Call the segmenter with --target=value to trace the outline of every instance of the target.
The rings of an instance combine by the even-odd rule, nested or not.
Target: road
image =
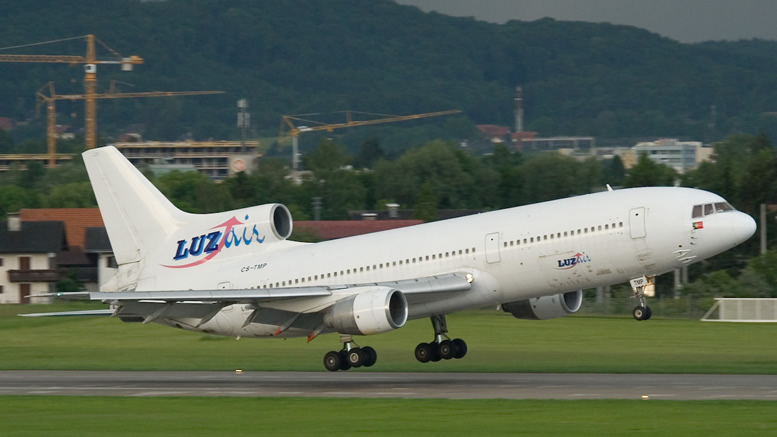
[[[228,396],[271,397],[294,396],[302,397],[448,399],[638,399],[683,400],[777,400],[777,375],[601,374],[519,374],[438,373],[318,372],[258,372],[218,371],[198,372],[170,371],[0,371],[0,395],[149,396]]]

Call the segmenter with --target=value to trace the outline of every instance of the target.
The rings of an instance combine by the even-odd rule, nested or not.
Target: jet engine
[[[575,291],[553,295],[502,304],[503,311],[511,313],[515,317],[519,319],[536,320],[543,320],[561,317],[577,312],[580,308],[582,303],[582,290]]]
[[[288,209],[283,204],[266,204],[255,207],[251,213],[255,216],[261,218],[257,221],[267,223],[273,232],[275,238],[279,241],[285,240],[291,235],[293,227],[293,223],[291,215]]]
[[[408,305],[404,294],[398,290],[387,287],[376,286],[362,288],[354,295],[338,302],[331,307],[324,316],[324,323],[329,327],[342,334],[367,335],[387,332],[402,327],[408,319]]]

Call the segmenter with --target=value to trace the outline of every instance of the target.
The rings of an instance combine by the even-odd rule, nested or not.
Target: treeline
[[[92,33],[123,55],[141,55],[146,62],[127,74],[110,65],[99,65],[100,93],[106,90],[110,80],[117,80],[120,92],[163,90],[224,90],[226,95],[175,98],[99,100],[99,129],[104,141],[129,125],[136,125],[149,140],[172,140],[180,137],[234,139],[240,135],[235,125],[236,99],[248,98],[252,117],[251,137],[277,136],[281,115],[352,109],[387,114],[408,114],[457,108],[464,111],[462,117],[392,125],[391,134],[381,135],[386,151],[397,154],[409,146],[435,138],[459,140],[473,134],[472,124],[512,125],[515,85],[523,86],[527,129],[546,135],[590,135],[609,138],[641,136],[686,137],[710,141],[735,133],[764,131],[777,138],[777,118],[767,114],[777,109],[777,80],[773,72],[777,43],[761,41],[685,45],[634,27],[549,20],[529,22],[512,21],[501,25],[425,12],[387,0],[284,0],[259,2],[248,0],[171,0],[156,2],[133,0],[84,0],[65,8],[53,0],[0,1],[0,48]],[[82,93],[82,66],[2,63],[0,69],[0,115],[25,120],[35,112],[34,92],[53,79],[60,94]],[[76,40],[0,51],[17,54],[84,54],[84,41]],[[46,137],[42,122],[13,130],[17,145],[25,144],[25,151],[43,150],[43,142],[25,142]],[[83,125],[82,101],[58,103],[60,124]],[[343,145],[353,154],[374,130],[365,128]],[[100,45],[98,56],[111,54]]]
[[[205,213],[276,202],[288,205],[295,220],[311,220],[314,216],[313,198],[320,198],[320,218],[326,220],[344,220],[350,210],[383,209],[387,203],[399,203],[402,209],[411,209],[419,220],[436,220],[441,209],[472,209],[488,211],[604,190],[605,184],[617,187],[680,185],[705,189],[721,195],[737,208],[757,218],[761,204],[777,204],[777,151],[764,134],[733,136],[715,144],[712,159],[680,177],[672,169],[641,156],[634,167],[626,171],[619,158],[599,161],[592,158],[581,161],[555,153],[521,154],[499,144],[492,154],[479,156],[455,143],[434,141],[407,151],[395,159],[388,159],[376,139],[363,143],[358,154],[350,155],[342,145],[327,139],[304,158],[305,173],[299,183],[291,181],[285,160],[272,158],[262,159],[258,170],[250,174],[240,173],[218,184],[197,172],[174,172],[149,178],[179,208],[194,213]],[[692,265],[690,273],[693,283],[686,287],[686,292],[705,295],[777,297],[777,249],[764,256],[754,257],[759,251],[759,240],[755,237],[740,246],[706,261]],[[50,207],[94,207],[95,201],[82,161],[77,159],[52,170],[31,163],[26,170],[15,168],[0,177],[0,214],[25,208]],[[769,248],[777,245],[777,224],[772,213],[766,223]],[[659,293],[670,292],[672,278],[665,274],[660,280]]]

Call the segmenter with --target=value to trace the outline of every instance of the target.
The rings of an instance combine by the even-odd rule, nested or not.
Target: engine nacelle
[[[267,204],[256,207],[256,216],[269,226],[273,233],[275,238],[280,241],[287,239],[291,235],[293,228],[293,221],[290,213],[287,207],[281,204]]]
[[[387,287],[376,286],[374,287],[364,287],[362,291],[333,305],[324,316],[324,321],[327,326],[342,334],[361,335],[368,335],[386,332],[402,327],[408,319],[408,305],[404,294],[398,290]]]
[[[577,312],[580,308],[582,304],[582,290],[572,291],[573,292],[561,293],[557,295],[547,296],[502,304],[503,311],[509,312],[515,317],[519,319],[536,320],[543,320],[561,317]]]

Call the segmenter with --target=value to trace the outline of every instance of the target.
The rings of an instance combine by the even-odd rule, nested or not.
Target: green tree
[[[9,154],[13,153],[15,146],[12,136],[9,133],[2,129],[0,129],[0,154]]]
[[[668,186],[673,186],[677,176],[676,171],[668,166],[654,162],[645,153],[641,153],[638,158],[636,165],[629,170],[624,181],[624,187]]]
[[[24,208],[32,208],[39,207],[39,201],[37,193],[35,191],[12,185],[0,185],[0,216],[4,217],[11,212],[16,212]]]
[[[425,222],[430,222],[438,219],[438,215],[436,205],[437,205],[437,201],[432,184],[427,180],[420,188],[419,193],[414,212],[414,218],[422,220]]]
[[[384,158],[385,155],[383,150],[380,145],[380,140],[376,137],[372,137],[366,141],[361,145],[359,154],[354,161],[354,166],[358,168],[372,168],[376,161]]]
[[[48,208],[84,208],[97,206],[93,190],[89,182],[75,182],[67,184],[54,186],[43,197],[43,205]]]

